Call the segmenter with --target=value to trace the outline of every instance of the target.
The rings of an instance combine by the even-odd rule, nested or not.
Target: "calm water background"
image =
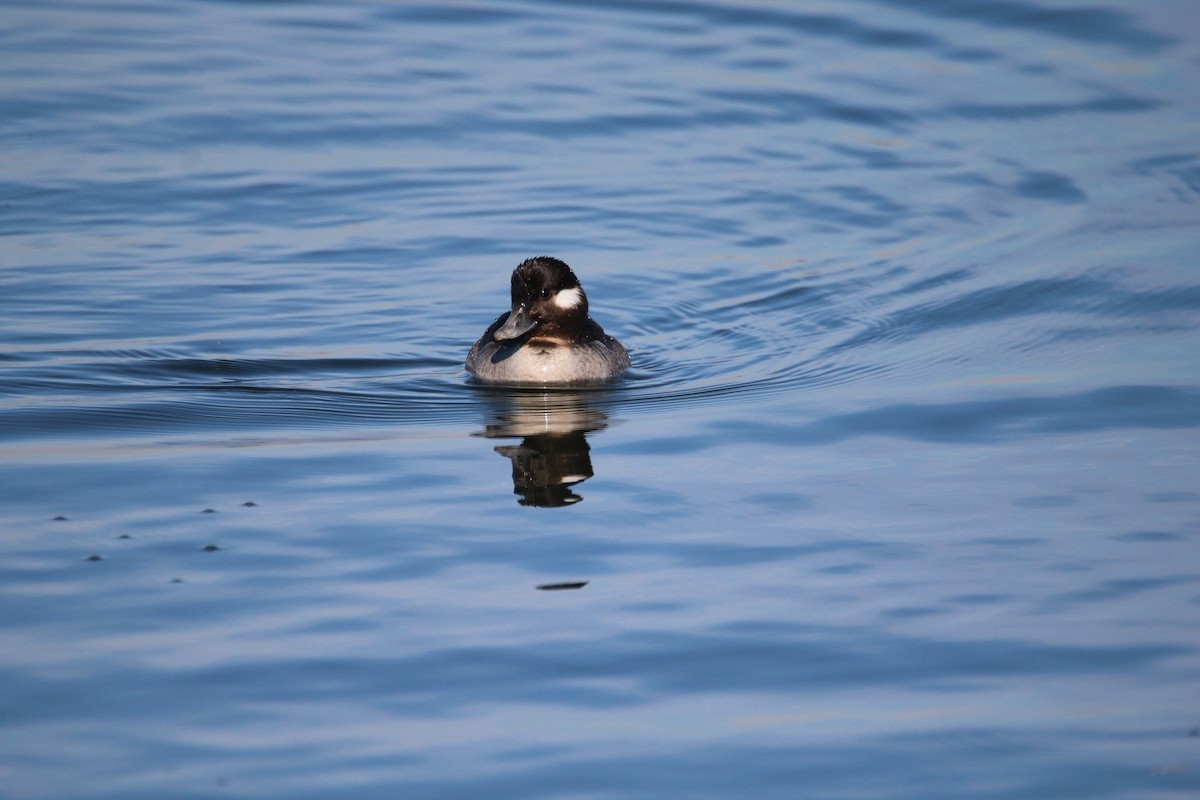
[[[1200,790],[1200,274],[1200,8],[1195,3],[891,0],[840,2],[155,3],[9,0],[0,11],[0,571],[0,783],[7,798],[959,798],[1195,798]],[[468,345],[506,305],[508,273],[525,256],[559,255],[582,275],[596,318],[634,353],[630,379],[603,392],[482,391],[460,369]]]

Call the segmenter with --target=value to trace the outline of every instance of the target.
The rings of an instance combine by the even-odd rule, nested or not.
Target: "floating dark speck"
[[[69,518],[63,515],[60,515],[53,517],[52,521],[67,521]]]
[[[214,552],[220,550],[218,546],[214,544],[208,544],[201,549],[206,552]]]
[[[539,585],[535,588],[542,591],[552,591],[575,590],[580,589],[587,585],[589,581],[582,581],[578,582],[564,582]]]
[[[91,562],[96,562],[104,560],[103,557],[97,554],[93,554],[88,556],[85,560]]]
[[[252,501],[247,501],[242,504],[243,507],[254,507],[258,505],[258,504]]]
[[[217,512],[213,508],[209,508],[205,508],[201,513],[208,514],[212,514]]]
[[[128,534],[121,534],[116,537],[118,539],[125,540],[132,539],[132,536]]]
[[[181,578],[176,577],[176,578],[171,579],[170,583],[175,584],[179,584],[184,583],[184,580]]]

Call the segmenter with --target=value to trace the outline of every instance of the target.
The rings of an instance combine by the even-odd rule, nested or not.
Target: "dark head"
[[[536,328],[539,333],[552,334],[559,329],[579,324],[587,318],[588,304],[586,296],[578,280],[567,264],[555,258],[540,256],[523,261],[513,272],[511,282],[511,311],[507,320],[493,335],[496,340],[514,339]]]

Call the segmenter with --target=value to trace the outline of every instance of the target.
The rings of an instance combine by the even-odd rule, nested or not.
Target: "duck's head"
[[[552,335],[578,326],[587,319],[588,309],[587,298],[577,278],[567,264],[555,258],[540,256],[523,261],[513,272],[511,282],[511,311],[506,321],[493,335],[496,340],[503,341],[517,338],[536,329],[537,335]]]

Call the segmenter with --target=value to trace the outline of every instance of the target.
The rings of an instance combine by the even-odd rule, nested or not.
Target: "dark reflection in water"
[[[484,430],[475,435],[490,439],[520,438],[520,444],[495,446],[495,451],[511,460],[514,491],[519,497],[519,505],[549,508],[563,507],[581,502],[584,498],[573,491],[573,487],[594,476],[586,433],[604,430],[608,425],[608,416],[598,406],[597,393],[586,391],[556,391],[485,389],[486,418]]]

